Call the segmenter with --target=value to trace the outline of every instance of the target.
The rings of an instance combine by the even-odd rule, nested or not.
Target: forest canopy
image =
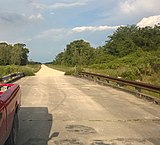
[[[126,56],[138,52],[136,53],[152,52],[159,51],[160,49],[160,26],[155,26],[154,28],[150,27],[140,28],[136,26],[125,26],[121,27],[120,27],[110,36],[108,36],[108,40],[107,40],[105,45],[104,46],[100,46],[96,48],[91,47],[90,43],[83,40],[76,40],[67,45],[63,52],[59,53],[56,57],[54,61],[55,64],[61,64],[70,66],[79,65],[86,65],[111,62],[110,61],[110,60],[114,60],[116,58],[121,58]]]
[[[95,69],[105,70],[108,75],[116,76],[120,76],[127,79],[133,80],[138,79],[142,80],[142,77],[147,76],[158,76],[160,73],[160,26],[141,28],[133,25],[131,26],[127,26],[119,27],[112,35],[108,36],[105,46],[100,46],[96,48],[91,47],[90,43],[83,40],[76,40],[67,45],[63,52],[59,53],[53,61],[53,64],[59,65],[72,66],[70,67],[79,66]]]
[[[5,42],[1,42],[0,45],[0,65],[26,65],[28,61],[28,57],[29,49],[27,49],[25,44],[19,43],[13,45],[9,44],[8,44]]]

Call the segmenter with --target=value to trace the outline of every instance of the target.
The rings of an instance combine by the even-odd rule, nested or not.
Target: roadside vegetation
[[[45,65],[49,66],[48,67],[61,71],[65,72],[65,75],[75,75],[79,72],[86,70],[85,69],[79,66],[78,67],[76,66],[74,67],[62,65],[55,65],[50,63]]]
[[[34,76],[37,71],[41,68],[41,65],[39,64],[35,64],[37,65],[27,65],[23,66],[13,65],[0,66],[0,77],[2,77],[6,75],[8,75],[12,73],[21,72],[25,72],[23,73],[27,76]]]
[[[6,75],[8,75],[12,73],[20,72],[24,72],[26,74],[24,75],[31,76],[35,74],[33,73],[35,73],[41,68],[41,64],[36,62],[29,62],[28,60],[28,56],[29,50],[30,49],[26,48],[26,45],[21,43],[13,44],[15,45],[8,44],[5,42],[1,42],[0,45],[0,77],[2,77]]]
[[[83,40],[76,40],[67,45],[63,52],[59,53],[53,61],[52,66],[60,68],[69,68],[66,70],[66,74],[71,74],[77,72],[74,70],[83,70],[89,72],[99,73],[101,74],[108,75],[116,77],[121,77],[128,80],[139,80],[143,82],[152,84],[156,85],[160,85],[160,30],[160,26],[140,28],[135,26],[124,26],[126,27],[121,27],[116,30],[112,35],[108,37],[105,45],[100,47],[96,48],[91,47],[90,43]]]

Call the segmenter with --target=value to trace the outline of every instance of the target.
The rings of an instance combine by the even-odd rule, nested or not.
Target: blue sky
[[[144,17],[148,17],[158,15],[160,14],[160,0],[0,0],[0,41],[5,41],[9,43],[14,44],[20,42],[26,44],[30,51],[29,55],[29,59],[36,61],[47,62],[52,61],[59,52],[63,51],[66,45],[71,42],[78,39],[83,39],[90,42],[93,47],[104,45],[107,36],[111,34],[115,31],[118,26],[136,24],[141,21]]]

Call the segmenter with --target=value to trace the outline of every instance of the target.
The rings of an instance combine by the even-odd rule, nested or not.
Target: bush
[[[37,64],[39,65],[32,65],[22,66],[14,65],[0,66],[0,77],[4,77],[3,76],[11,74],[11,73],[22,72],[27,76],[34,76],[35,74],[33,73],[36,73],[41,67],[41,65]]]
[[[31,65],[31,64],[26,66],[31,69],[32,69],[33,74],[34,73],[38,72],[41,68],[41,64],[35,64]]]
[[[35,75],[32,68],[26,67],[20,67],[19,70],[19,72],[24,72],[25,76],[34,76]]]
[[[129,69],[122,73],[121,76],[123,78],[129,80],[133,80],[133,81],[137,79],[139,79],[139,74],[137,70],[137,69],[132,68],[134,69],[129,68]]]
[[[100,69],[104,69],[108,68],[108,67],[106,63],[101,63],[103,64],[94,64],[89,67],[91,68]]]
[[[78,75],[78,73],[84,71],[82,68],[83,67],[77,66],[79,67],[76,67],[69,69],[65,71],[65,75]]]
[[[71,70],[67,70],[65,73],[65,75],[74,75],[75,74],[75,70],[73,69],[69,69]]]

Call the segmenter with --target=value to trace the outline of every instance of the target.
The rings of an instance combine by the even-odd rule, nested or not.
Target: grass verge
[[[12,73],[20,72],[24,72],[26,76],[34,76],[37,71],[40,71],[38,70],[42,67],[41,66],[40,64],[35,64],[37,65],[32,65],[20,66],[14,65],[0,66],[0,77],[2,77],[6,75],[8,75]]]
[[[84,70],[83,68],[82,70],[82,68],[78,66],[79,67],[71,67],[59,65],[54,65],[48,64],[47,66],[54,69],[65,72],[65,75],[77,75],[77,73]]]
[[[58,70],[65,72],[65,75],[76,75],[78,72],[83,71],[89,72],[97,74],[107,75],[115,77],[118,77],[120,73],[118,70],[108,69],[95,69],[87,67],[86,68],[76,67],[70,67],[59,65],[53,65],[49,64],[51,65],[47,65],[48,67]],[[155,85],[159,85],[159,77],[157,75],[159,74],[155,74],[152,76],[142,76],[144,81],[142,82],[151,84]],[[148,91],[142,90],[142,93],[159,98],[160,98],[160,94],[155,93]],[[133,87],[128,86],[124,86],[124,88],[126,88],[132,91],[135,91],[135,88]],[[123,79],[125,79],[124,77]]]

